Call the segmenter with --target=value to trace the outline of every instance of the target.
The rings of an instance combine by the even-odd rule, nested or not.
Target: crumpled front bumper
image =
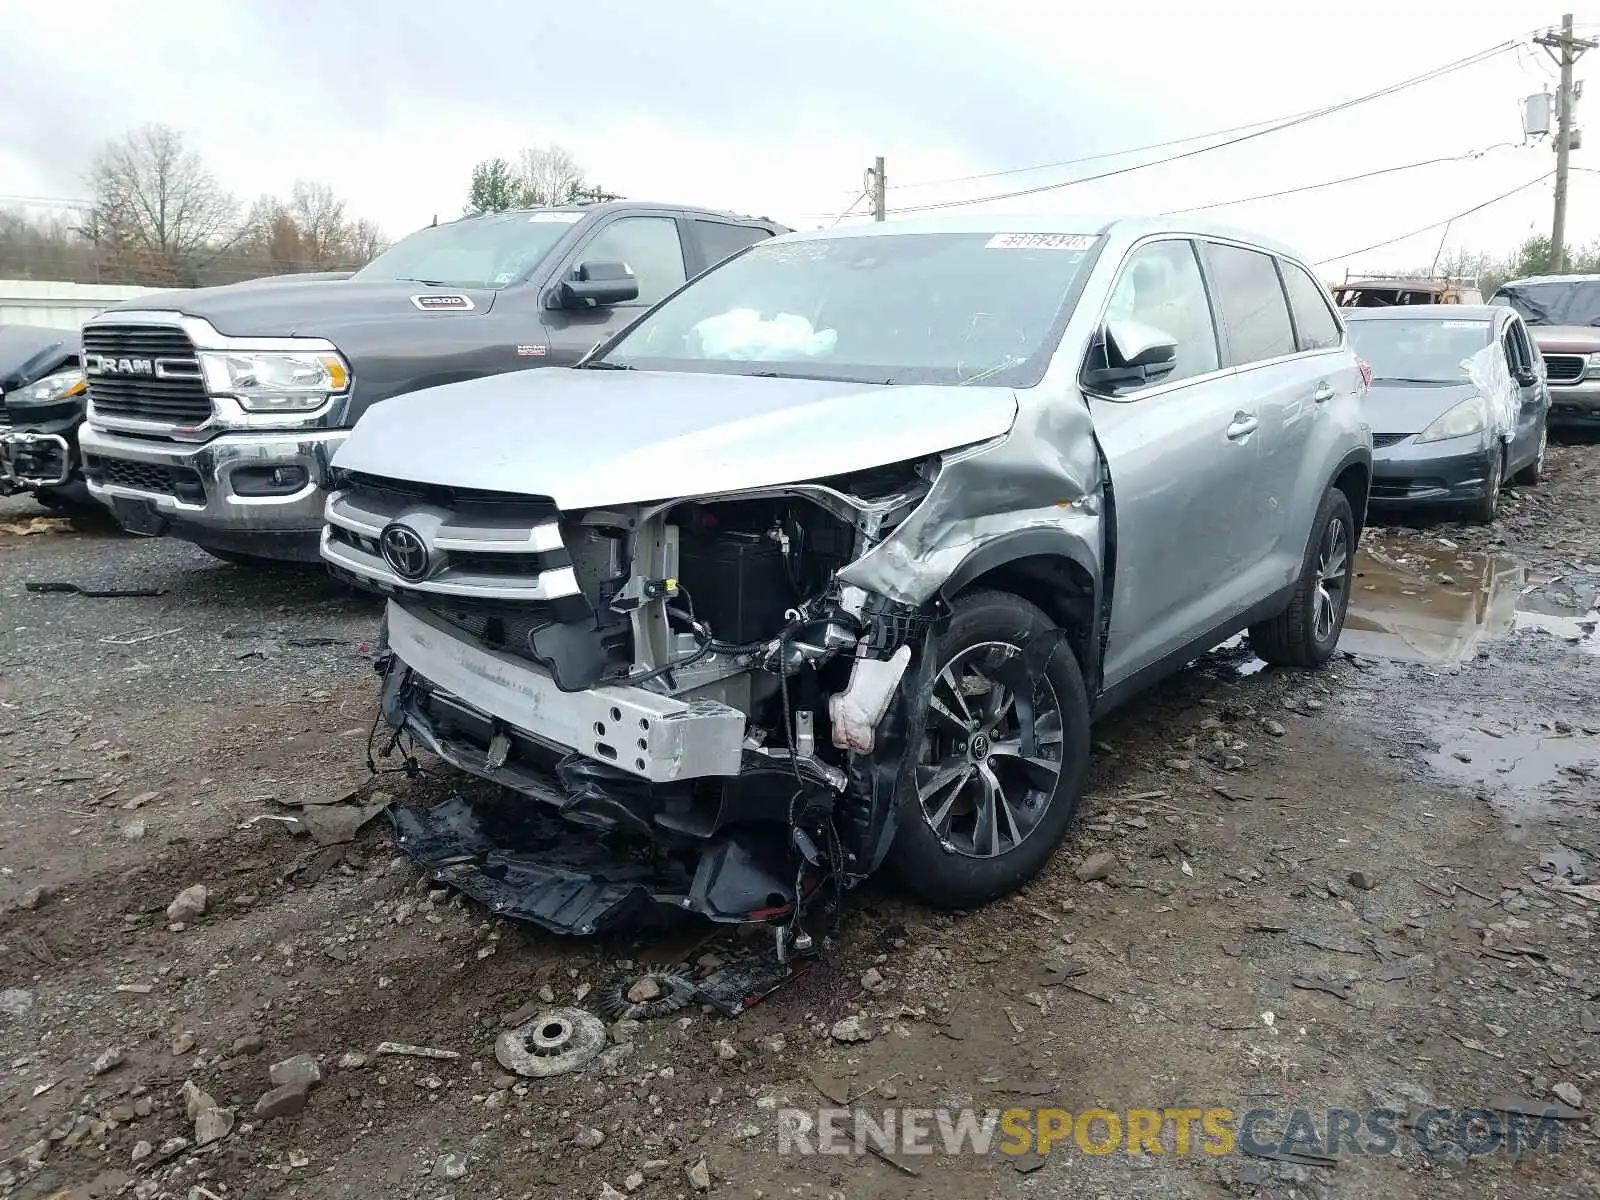
[[[798,890],[782,808],[795,788],[789,769],[746,758],[743,713],[716,702],[683,700],[638,688],[608,686],[563,693],[539,666],[477,645],[436,620],[392,602],[388,605],[382,707],[387,723],[457,769],[505,788],[498,802],[451,798],[428,809],[399,809],[392,814],[401,848],[437,880],[455,887],[503,916],[530,921],[557,933],[589,935],[663,906],[730,923],[769,921],[791,910]],[[760,789],[764,770],[781,782],[767,793]]]

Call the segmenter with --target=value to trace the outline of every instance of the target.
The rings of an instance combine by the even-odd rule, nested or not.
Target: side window
[[[743,248],[772,236],[767,230],[753,226],[736,225],[715,221],[696,219],[693,223],[694,232],[703,253],[705,265],[709,267],[716,265]]]
[[[1268,254],[1229,245],[1208,243],[1206,250],[1223,322],[1227,331],[1232,361],[1236,366],[1296,353],[1296,344],[1284,291],[1273,258]]]
[[[620,218],[601,230],[578,255],[581,261],[620,260],[627,264],[638,280],[639,298],[631,304],[642,306],[653,304],[685,281],[686,273],[683,251],[676,220],[668,217],[631,216]]]
[[[1310,275],[1297,265],[1280,259],[1279,264],[1287,291],[1298,337],[1298,348],[1303,351],[1338,347],[1341,337],[1341,332],[1322,287]]]
[[[1186,240],[1167,240],[1147,244],[1135,250],[1124,264],[1107,311],[1108,320],[1132,320],[1170,334],[1177,344],[1175,369],[1158,382],[1168,383],[1214,371],[1220,363],[1215,324],[1193,244]]]

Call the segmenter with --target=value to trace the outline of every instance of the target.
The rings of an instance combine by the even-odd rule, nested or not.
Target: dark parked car
[[[81,473],[78,449],[78,432],[84,418],[86,389],[81,364],[81,339],[78,331],[23,324],[0,324],[0,495],[30,490],[45,507],[68,509],[94,506]]]
[[[1505,481],[1536,484],[1543,473],[1550,394],[1533,340],[1516,312],[1505,306],[1432,305],[1344,310],[1354,348],[1372,366],[1372,383],[1363,403],[1374,444],[1373,504],[1464,506],[1481,522],[1494,519]]]
[[[610,202],[473,216],[416,231],[352,274],[255,281],[132,300],[87,322],[84,335],[90,402],[83,444],[90,488],[132,533],[184,537],[227,561],[316,560],[330,459],[363,412],[379,401],[420,389],[528,368],[571,364],[694,274],[785,228],[770,221],[674,205]]]

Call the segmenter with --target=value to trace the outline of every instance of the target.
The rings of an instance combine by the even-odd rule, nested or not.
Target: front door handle
[[[1226,432],[1227,439],[1238,441],[1247,437],[1258,429],[1259,421],[1255,416],[1241,411],[1236,413]]]
[[[1312,396],[1315,403],[1321,404],[1326,402],[1332,398],[1334,394],[1334,390],[1332,386],[1325,382],[1321,382]]]

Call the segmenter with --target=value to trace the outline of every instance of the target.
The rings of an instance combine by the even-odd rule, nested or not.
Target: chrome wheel
[[[985,641],[960,651],[945,665],[932,686],[921,760],[916,769],[917,795],[924,817],[945,848],[968,857],[993,858],[1017,848],[1034,832],[1047,809],[1060,777],[1064,742],[1060,703],[1051,682],[1042,675],[1019,692],[1012,686],[1020,677],[1021,647],[1002,641]]]
[[[1313,635],[1318,643],[1328,642],[1337,632],[1349,584],[1350,550],[1348,529],[1344,521],[1336,517],[1326,527],[1319,547],[1313,621]]]

